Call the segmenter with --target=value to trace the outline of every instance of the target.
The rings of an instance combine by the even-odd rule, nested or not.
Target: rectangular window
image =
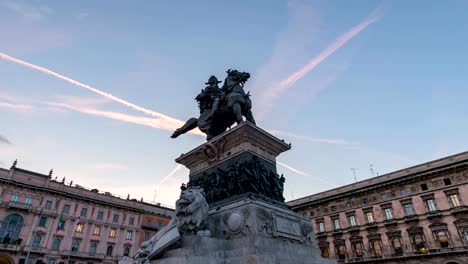
[[[323,222],[319,222],[318,224],[319,230],[319,232],[325,232],[324,222],[323,224]]]
[[[59,224],[59,228],[58,226],[59,230],[64,230],[65,228],[65,221],[60,221]]]
[[[393,219],[393,215],[392,210],[391,208],[385,208],[384,211],[386,219],[389,220]]]
[[[80,216],[85,217],[86,217],[87,213],[87,208],[82,208],[81,211]]]
[[[99,211],[97,217],[98,220],[102,220],[103,218],[104,211],[103,213],[103,211]]]
[[[69,204],[65,204],[62,210],[62,213],[65,214],[69,214],[70,209],[70,205]]]
[[[316,210],[318,216],[322,215],[321,214],[321,210],[322,209],[318,208]]]
[[[50,210],[52,207],[52,201],[48,200],[47,200],[45,205],[45,209],[46,209]]]
[[[128,240],[132,240],[133,232],[134,231],[127,231],[126,239]]]
[[[346,208],[349,209],[353,208],[352,207],[352,203],[351,202],[347,202],[346,204]]]
[[[414,212],[413,207],[411,203],[407,203],[403,205],[405,213],[406,216],[410,216],[414,215]]]
[[[363,198],[362,200],[364,205],[367,205],[369,203],[368,198]]]
[[[150,239],[150,233],[146,231],[144,233],[144,240],[146,241]]]
[[[331,206],[331,212],[335,212],[336,210],[336,206]]]
[[[426,202],[427,208],[429,212],[433,212],[437,210],[436,207],[434,199],[427,199]]]
[[[352,215],[348,217],[350,226],[352,227],[357,226],[357,224],[356,219],[354,215]]]
[[[130,217],[129,220],[129,225],[134,225],[134,217]]]
[[[117,223],[119,219],[119,215],[118,214],[114,214],[113,218],[113,222]]]
[[[26,197],[25,200],[25,204],[31,205],[32,203],[32,198],[30,197]]]
[[[100,233],[100,226],[95,226],[93,231],[93,235],[99,235]]]
[[[80,224],[77,224],[76,232],[78,233],[82,233],[83,229],[83,224],[79,223]]]
[[[387,194],[386,193],[382,193],[381,195],[380,193],[380,200],[382,201],[386,201],[387,199]]]
[[[370,211],[368,212],[365,213],[365,214],[367,222],[368,223],[374,223],[373,213]]]
[[[400,196],[406,196],[407,194],[407,192],[405,188],[401,188],[403,189],[400,189]]]
[[[115,237],[116,235],[116,229],[115,228],[111,228],[110,232],[109,237]]]
[[[459,196],[458,194],[452,194],[450,195],[449,196],[449,201],[452,207],[457,207],[461,205],[460,203]]]
[[[427,191],[428,189],[428,185],[425,183],[420,185],[421,189],[421,191]]]
[[[18,202],[19,196],[15,194],[13,195],[11,195],[10,200],[12,202]]]
[[[340,229],[340,225],[339,220],[338,218],[334,219],[333,220],[334,228],[335,230],[339,230]]]
[[[47,218],[45,217],[41,217],[39,220],[39,224],[37,224],[41,227],[45,227],[47,222]]]
[[[146,221],[146,225],[149,226],[153,225],[152,224],[152,223],[151,219],[147,219]]]
[[[56,259],[48,259],[47,262],[47,264],[55,264],[56,263]]]
[[[445,178],[444,180],[443,178],[444,185],[447,185],[445,186],[450,185],[452,184],[452,183],[450,178]]]

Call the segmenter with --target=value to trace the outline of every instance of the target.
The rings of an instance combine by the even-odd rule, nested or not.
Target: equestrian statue
[[[222,83],[215,76],[211,76],[206,84],[207,86],[197,95],[195,99],[198,103],[200,114],[200,118],[191,118],[181,127],[175,130],[171,137],[174,138],[189,131],[198,127],[201,131],[207,135],[208,140],[224,132],[235,123],[240,124],[243,120],[243,115],[248,122],[255,123],[251,108],[252,108],[252,103],[250,99],[250,94],[245,92],[243,88],[246,81],[250,78],[250,74],[246,72],[240,72],[236,70],[228,70],[223,86],[219,89],[219,83]]]

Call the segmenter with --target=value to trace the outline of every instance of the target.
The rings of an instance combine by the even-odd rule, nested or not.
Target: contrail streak
[[[161,185],[163,183],[175,174],[178,170],[182,168],[182,165],[180,164],[178,164],[173,170],[158,183],[157,186]]]
[[[335,187],[339,187],[339,186],[326,180],[321,178],[322,177],[314,176],[310,175],[300,170],[294,168],[290,166],[283,163],[277,161],[277,164],[286,168],[298,174],[305,176],[311,176],[316,178],[322,182],[330,185]]]
[[[29,63],[10,56],[4,53],[0,53],[0,58],[11,62],[19,64],[24,66],[41,72],[55,77],[61,79],[74,85],[88,90],[105,97],[109,99],[127,106],[133,109],[163,120],[169,124],[173,124],[177,127],[181,126],[185,122],[168,116],[145,108],[139,106],[100,90],[72,79],[40,66]]]
[[[269,130],[267,131],[271,133],[278,136],[279,135],[289,136],[295,138],[312,142],[319,143],[333,144],[342,145],[355,144],[341,139],[337,139],[317,138],[295,134],[290,132],[277,130]]]

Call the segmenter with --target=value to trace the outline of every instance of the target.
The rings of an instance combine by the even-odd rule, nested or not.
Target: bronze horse
[[[243,122],[243,116],[245,116],[246,120],[254,124],[256,124],[251,110],[252,104],[249,93],[246,94],[243,88],[246,81],[250,78],[250,74],[246,72],[240,72],[236,70],[227,70],[227,76],[223,84],[219,97],[219,105],[218,109],[212,109],[213,105],[212,104],[213,98],[203,90],[199,95],[194,99],[198,101],[201,114],[199,118],[191,118],[181,127],[176,130],[171,136],[171,138],[175,138],[197,127],[204,133],[207,135],[207,140],[208,140],[222,133],[236,122],[238,124]]]

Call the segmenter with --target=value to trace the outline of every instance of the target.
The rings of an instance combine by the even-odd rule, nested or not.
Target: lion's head
[[[209,207],[205,199],[204,192],[202,188],[194,187],[190,187],[187,189],[182,191],[179,200],[176,201],[176,218],[178,230],[183,232],[194,233],[201,229],[208,215],[208,211]]]

